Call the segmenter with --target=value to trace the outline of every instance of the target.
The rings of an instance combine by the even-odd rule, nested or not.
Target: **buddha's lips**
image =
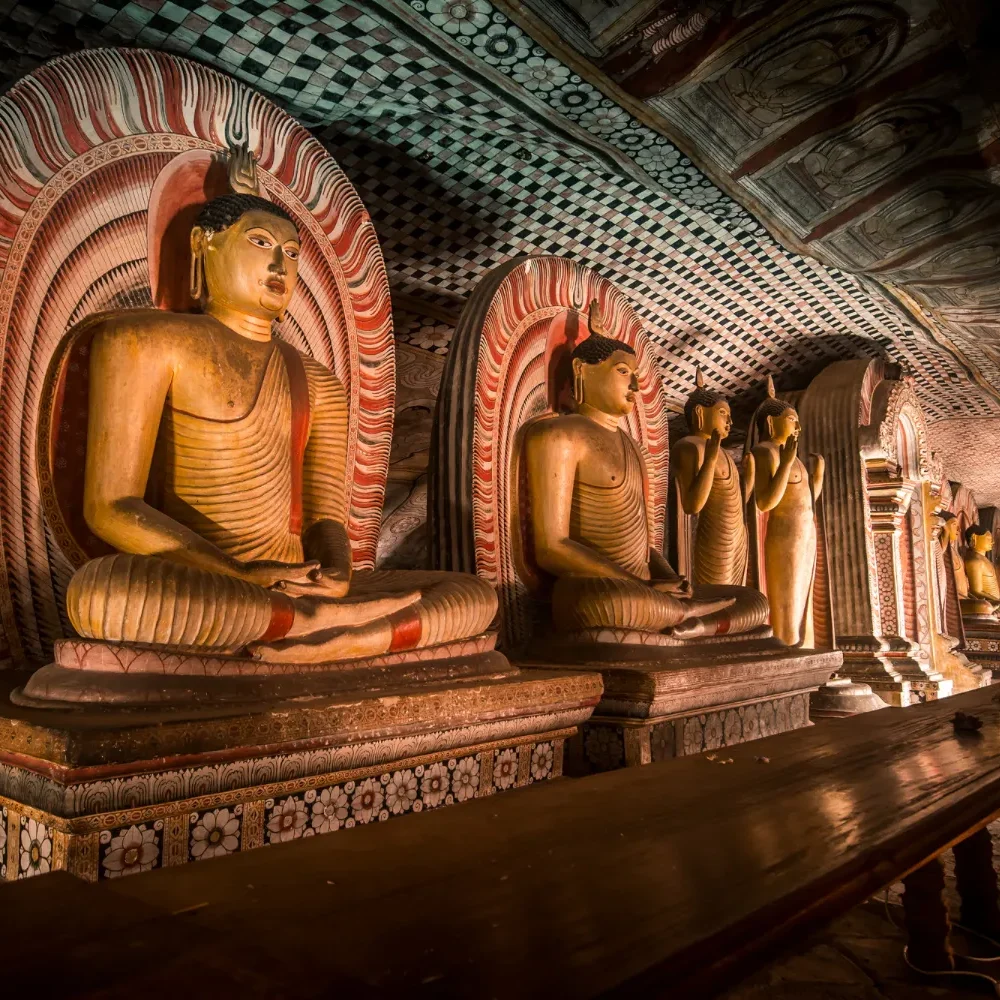
[[[269,290],[277,294],[282,295],[285,293],[286,287],[284,281],[278,278],[269,278],[264,283],[265,287]]]

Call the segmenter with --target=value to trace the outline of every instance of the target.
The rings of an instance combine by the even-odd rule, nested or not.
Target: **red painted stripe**
[[[270,595],[272,608],[271,618],[267,629],[257,642],[269,642],[284,638],[290,629],[294,619],[294,604],[292,599],[282,594],[272,592]]]
[[[389,651],[393,652],[416,648],[422,636],[422,626],[418,611],[413,607],[396,612],[388,617],[392,628],[392,636]]]
[[[731,618],[727,615],[722,615],[718,623],[715,635],[723,635],[728,634],[731,628]]]
[[[289,521],[289,529],[292,534],[301,534],[303,523],[303,512],[302,507],[304,454],[308,436],[310,409],[307,378],[302,360],[297,351],[290,345],[282,341],[276,341],[285,363],[291,398],[292,418],[290,458],[291,468],[291,499]]]

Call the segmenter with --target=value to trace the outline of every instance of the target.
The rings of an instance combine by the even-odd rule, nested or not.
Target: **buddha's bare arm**
[[[705,442],[703,455],[699,454],[699,450],[693,441],[686,439],[678,442],[674,450],[674,466],[682,508],[686,514],[697,514],[704,508],[712,489],[716,466],[721,446],[721,438],[717,432],[713,432],[712,436]]]
[[[783,446],[777,447],[765,443],[757,445],[753,450],[755,469],[755,493],[757,507],[762,511],[769,511],[778,505],[783,498],[796,455],[797,439],[790,436]]]
[[[311,409],[310,430],[304,457],[303,474],[303,549],[307,558],[318,561],[322,569],[322,579],[318,581],[330,596],[345,596],[352,571],[352,553],[346,526],[347,516],[346,484],[349,417],[346,393],[341,383],[333,374],[314,359],[303,357],[311,392]]]
[[[529,434],[526,444],[526,455],[536,561],[541,568],[555,576],[601,577],[632,580],[636,578],[592,548],[570,538],[570,517],[576,472],[585,444],[576,436],[558,427],[547,427],[543,425]]]
[[[819,454],[813,453],[809,455],[810,461],[809,469],[811,490],[814,502],[818,501],[821,495],[823,487],[825,474],[825,460],[823,456]]]
[[[281,578],[305,577],[314,565],[287,567],[287,572],[278,572],[276,564],[238,562],[188,528],[144,502],[144,495],[161,417],[174,372],[175,356],[169,338],[142,330],[125,318],[102,321],[96,331],[91,352],[88,439],[84,494],[84,515],[88,525],[100,538],[122,552],[160,557],[177,563],[236,577],[267,587]]]

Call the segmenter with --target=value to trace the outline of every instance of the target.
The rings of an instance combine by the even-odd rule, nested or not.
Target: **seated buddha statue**
[[[760,595],[741,587],[695,586],[677,575],[660,552],[650,545],[644,460],[638,445],[619,424],[632,411],[638,386],[636,353],[629,345],[607,336],[595,301],[590,308],[590,335],[572,351],[575,412],[538,421],[526,433],[525,450],[534,557],[538,566],[555,578],[552,599],[552,618],[556,630],[569,632],[606,627],[655,632],[669,631],[678,638],[745,632],[765,623],[767,608]]]
[[[281,317],[296,287],[299,240],[295,223],[281,207],[246,191],[217,197],[205,205],[190,233],[192,298],[202,306],[195,314],[143,309],[108,312],[84,320],[95,326],[91,350],[84,509],[87,526],[117,552],[90,560],[76,571],[67,590],[68,613],[78,634],[95,639],[251,655],[267,662],[320,663],[430,645],[479,634],[488,628],[498,606],[493,588],[471,576],[451,573],[353,572],[347,529],[347,395],[332,371],[273,336],[272,323]]]
[[[671,451],[671,466],[674,474],[680,506],[685,515],[697,515],[692,562],[693,583],[742,586],[747,582],[748,540],[744,510],[752,488],[754,473],[753,453],[747,453],[740,468],[721,446],[731,432],[732,422],[729,404],[721,395],[706,388],[700,369],[696,373],[696,388],[685,404],[685,416],[690,433],[675,443]]]
[[[964,562],[964,582],[958,577],[959,594],[963,615],[985,616],[995,619],[997,609],[1000,605],[1000,594],[995,567],[987,554],[993,547],[992,533],[978,525],[972,525],[965,532],[966,548]]]

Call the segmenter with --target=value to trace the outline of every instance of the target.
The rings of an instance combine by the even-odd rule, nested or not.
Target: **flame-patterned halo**
[[[395,379],[388,281],[373,225],[354,188],[328,152],[299,124],[260,94],[214,70],[171,55],[138,50],[94,50],[54,60],[20,81],[0,99],[0,590],[0,622],[15,659],[39,660],[66,629],[62,604],[73,565],[45,517],[47,462],[39,462],[38,440],[47,370],[67,330],[86,315],[105,309],[150,305],[147,240],[150,197],[159,174],[175,157],[200,149],[216,154],[245,141],[257,157],[262,195],[284,206],[298,222],[302,241],[298,284],[279,332],[281,337],[333,369],[344,382],[350,401],[349,456],[350,533],[358,569],[374,565],[391,435]],[[83,415],[63,413],[63,420],[81,420]]]

